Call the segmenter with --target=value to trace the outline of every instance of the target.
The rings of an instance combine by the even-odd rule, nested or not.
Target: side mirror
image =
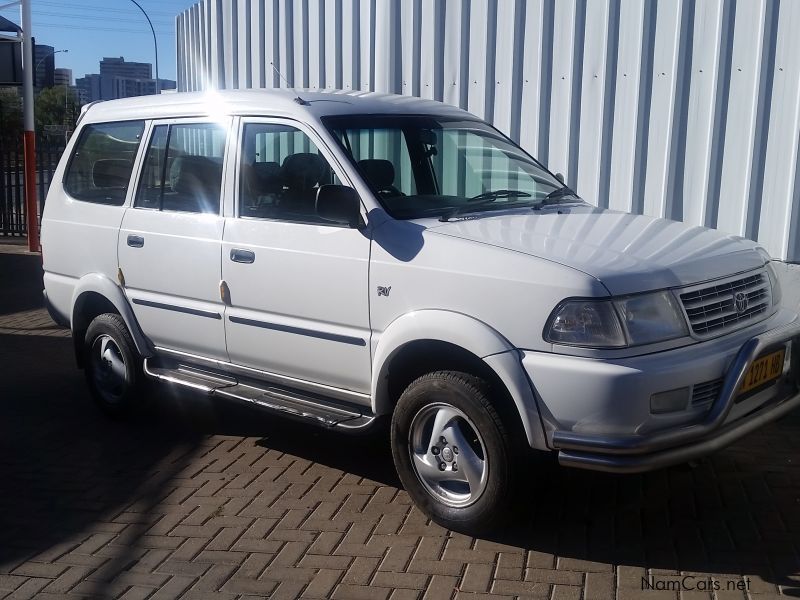
[[[560,181],[563,185],[564,181],[564,176],[561,172],[555,174],[556,179]]]
[[[323,185],[317,190],[316,207],[318,216],[328,221],[353,228],[358,228],[361,222],[360,198],[353,188],[341,185]]]

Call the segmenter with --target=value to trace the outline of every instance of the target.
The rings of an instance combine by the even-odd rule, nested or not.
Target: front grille
[[[716,284],[681,294],[680,297],[694,333],[701,336],[709,336],[744,327],[758,320],[766,315],[772,304],[770,280],[764,272]],[[741,303],[737,310],[736,296],[741,292],[746,299],[746,307],[742,308]]]
[[[723,383],[722,379],[714,380],[693,385],[691,406],[693,407],[709,405],[715,401],[720,394]]]

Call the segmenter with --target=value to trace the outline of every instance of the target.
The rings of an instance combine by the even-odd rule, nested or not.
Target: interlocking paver
[[[245,598],[282,597],[333,598],[531,598],[601,600],[678,598],[689,600],[713,597],[708,591],[642,589],[642,578],[711,577],[723,582],[750,579],[749,592],[721,590],[713,598],[763,599],[800,596],[800,417],[792,414],[692,467],[681,466],[654,473],[627,477],[561,469],[544,461],[531,476],[530,501],[513,528],[479,539],[440,528],[415,508],[396,480],[386,440],[339,436],[225,404],[157,388],[153,410],[126,423],[105,420],[91,405],[80,371],[75,369],[69,333],[53,325],[41,307],[39,258],[24,253],[4,254],[0,245],[0,278],[18,277],[31,291],[12,302],[0,293],[0,557],[0,597]]]
[[[373,586],[369,586],[345,584],[338,584],[331,597],[335,600],[382,600],[388,598],[392,590],[388,588],[380,588]]]
[[[340,580],[343,574],[343,571],[327,569],[319,569],[319,570],[303,592],[303,595],[310,598],[327,598],[331,596],[332,591]]]
[[[373,578],[371,584],[381,587],[398,588],[406,588],[422,590],[426,589],[429,578],[426,574],[378,571]]]
[[[464,577],[461,581],[460,586],[460,590],[464,591],[479,592],[487,592],[491,584],[494,571],[494,565],[485,563],[471,563],[466,566]]]

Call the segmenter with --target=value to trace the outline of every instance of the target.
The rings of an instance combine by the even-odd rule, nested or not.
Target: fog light
[[[690,387],[684,387],[651,395],[650,404],[650,410],[652,414],[662,414],[684,410],[687,408],[690,398]]]

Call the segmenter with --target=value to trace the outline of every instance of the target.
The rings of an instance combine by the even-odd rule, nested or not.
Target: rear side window
[[[215,214],[219,213],[223,159],[228,128],[215,123],[188,123],[171,125],[159,125],[154,128],[147,151],[134,206],[138,208],[148,208],[156,210]]]
[[[95,124],[85,126],[76,145],[64,178],[64,189],[71,197],[84,201],[118,206],[124,203],[133,167],[134,160],[140,143],[144,125],[144,121],[129,121],[126,122]]]

